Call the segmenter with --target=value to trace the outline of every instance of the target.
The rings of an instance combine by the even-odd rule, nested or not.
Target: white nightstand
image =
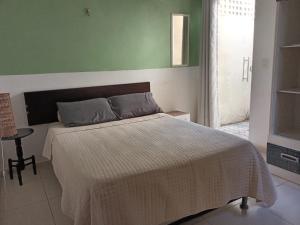
[[[165,113],[176,118],[177,119],[188,121],[190,122],[190,113],[178,111],[170,111],[172,112],[167,112]]]

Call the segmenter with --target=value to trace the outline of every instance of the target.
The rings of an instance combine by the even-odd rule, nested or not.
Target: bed
[[[262,157],[250,142],[228,134],[193,123],[179,120],[162,113],[151,115],[93,125],[70,128],[66,128],[57,122],[51,124],[47,136],[44,151],[44,156],[52,160],[54,171],[62,187],[62,209],[64,213],[74,219],[75,225],[156,225],[168,223],[206,210],[220,207],[225,205],[231,200],[243,197],[252,197],[270,207],[276,199],[276,194],[270,174]],[[24,95],[30,114],[38,104],[32,105],[34,93],[30,93],[30,97]],[[40,117],[40,121],[50,121],[49,115]],[[46,96],[53,96],[53,91],[49,91]],[[46,93],[39,91],[39,96]]]

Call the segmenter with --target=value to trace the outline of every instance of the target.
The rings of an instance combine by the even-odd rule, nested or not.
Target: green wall
[[[199,38],[201,14],[201,0],[0,0],[0,75],[19,74],[29,74],[63,72],[118,70],[156,68],[163,68],[170,67],[170,21],[172,12],[191,14],[190,29],[190,66],[198,65]],[[91,16],[85,15],[84,10],[87,6],[91,8]]]

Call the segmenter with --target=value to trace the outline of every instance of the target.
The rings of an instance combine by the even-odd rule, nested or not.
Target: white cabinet
[[[277,4],[276,32],[275,51],[272,90],[271,117],[270,128],[269,143],[283,147],[283,151],[290,149],[293,150],[300,151],[300,0],[279,0]],[[268,149],[268,155],[272,155],[272,149]],[[282,158],[281,160],[286,160]]]
[[[277,10],[277,21],[274,65],[272,94],[271,119],[270,136],[274,135],[284,137],[296,141],[300,141],[300,23],[299,25],[300,17],[300,0],[286,0],[284,1],[278,1]]]

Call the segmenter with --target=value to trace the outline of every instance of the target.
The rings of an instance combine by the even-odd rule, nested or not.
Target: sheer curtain
[[[202,0],[202,33],[201,38],[200,61],[200,76],[199,83],[200,81],[198,96],[198,117],[197,119],[200,124],[214,128],[219,127],[218,104],[218,96],[217,92],[218,88],[218,67],[217,56],[218,44],[217,40],[218,30],[218,0]]]

